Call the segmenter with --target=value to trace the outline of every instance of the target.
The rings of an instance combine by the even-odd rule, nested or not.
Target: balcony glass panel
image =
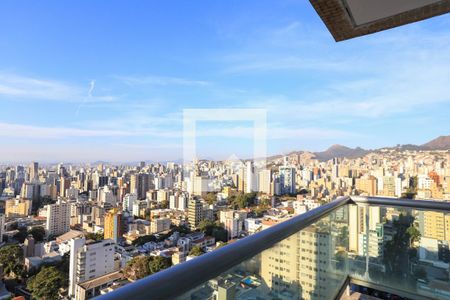
[[[450,214],[437,211],[366,205],[349,205],[349,224],[348,273],[351,277],[368,283],[411,294],[438,299],[450,299],[449,263],[450,259],[449,243],[450,239]]]
[[[338,209],[326,217],[264,251],[260,254],[240,264],[224,273],[220,276],[210,280],[186,293],[177,299],[332,299],[338,294],[346,279],[347,262],[349,242],[348,231],[348,205]]]

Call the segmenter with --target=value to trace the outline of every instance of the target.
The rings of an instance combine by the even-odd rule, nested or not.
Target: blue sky
[[[89,161],[100,160],[116,161],[169,160],[182,158],[183,108],[267,108],[268,154],[284,153],[294,150],[322,150],[335,143],[370,148],[407,143],[421,144],[437,136],[450,134],[448,117],[450,112],[450,14],[365,37],[336,44],[307,0],[267,1],[79,1],[73,2],[4,0],[0,4],[0,161]],[[249,125],[241,122],[210,122],[199,125],[198,150],[202,157],[223,158],[235,153],[241,157],[248,156],[252,150]]]

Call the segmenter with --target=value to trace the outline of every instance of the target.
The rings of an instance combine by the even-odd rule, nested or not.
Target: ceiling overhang
[[[440,15],[450,12],[450,0],[309,0],[321,18],[336,41],[340,41],[385,30]]]

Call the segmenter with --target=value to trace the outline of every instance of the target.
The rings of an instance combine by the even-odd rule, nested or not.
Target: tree
[[[253,192],[249,193],[239,193],[233,200],[232,205],[236,208],[242,209],[245,208],[255,205],[257,193],[256,192]]]
[[[67,276],[55,267],[51,266],[49,267],[43,267],[37,275],[32,277],[28,282],[27,289],[31,291],[33,297],[37,299],[50,300],[59,298],[59,289],[67,287]]]
[[[150,274],[153,274],[170,267],[172,264],[170,259],[160,256],[151,256],[150,259],[149,264],[149,268]]]
[[[160,256],[136,256],[124,267],[123,272],[127,278],[134,281],[145,277],[158,272],[171,266],[171,260]]]
[[[46,234],[45,229],[41,226],[36,226],[38,227],[34,227],[27,231],[28,230],[24,227],[18,228],[19,232],[14,235],[14,239],[16,239],[19,243],[23,243],[26,237],[31,234],[37,243],[38,242],[42,242],[44,239]]]
[[[21,227],[17,229],[19,231],[13,236],[15,240],[16,240],[20,243],[23,243],[28,234],[27,230],[25,227]]]
[[[411,224],[410,228],[409,226],[406,232],[409,236],[410,245],[409,245],[410,247],[416,242],[420,241],[421,234],[419,230],[412,224]]]
[[[204,200],[210,205],[211,205],[217,202],[217,197],[216,193],[210,192],[209,191],[206,195]]]
[[[41,226],[31,228],[28,232],[28,236],[29,235],[31,234],[36,242],[41,242],[44,240],[46,233],[45,229]]]
[[[205,220],[200,221],[198,225],[198,229],[203,232],[207,235],[212,235],[212,230],[214,229],[215,225],[216,224],[212,221],[207,219]]]
[[[170,233],[173,234],[175,232],[177,232],[181,234],[181,235],[185,234],[189,234],[193,232],[187,227],[183,225],[175,226],[177,225],[171,225],[171,228]]]
[[[216,241],[227,242],[228,240],[228,231],[224,228],[221,226],[215,226],[212,231],[212,235],[215,239]]]
[[[134,246],[141,246],[149,242],[156,242],[157,240],[155,236],[153,235],[144,235],[146,236],[141,236],[134,240],[132,243]]]
[[[165,200],[160,202],[160,207],[161,209],[165,209],[169,208],[169,201]]]
[[[86,233],[85,236],[86,240],[102,241],[104,238],[104,233],[102,232],[98,232],[94,233]]]
[[[408,274],[409,255],[408,255],[411,238],[410,234],[408,230],[412,225],[415,219],[410,215],[406,215],[402,212],[399,216],[398,220],[394,220],[392,224],[394,229],[395,233],[392,240],[386,242],[384,246],[384,253],[383,260],[385,264],[387,269],[387,273],[393,276],[399,276],[402,274]]]
[[[138,257],[134,257],[131,261],[129,261],[125,267],[122,272],[124,273],[127,278],[133,281],[143,278],[151,274],[150,271],[149,261],[149,257],[143,256],[136,256]]]
[[[49,196],[45,196],[41,197],[38,201],[38,209],[43,208],[45,205],[54,204],[56,203],[56,200],[54,200]]]
[[[196,246],[192,247],[192,248],[189,253],[189,256],[199,256],[205,253],[203,251],[200,246]]]
[[[3,272],[13,278],[20,277],[23,271],[23,263],[24,257],[22,248],[18,245],[8,245],[0,248],[0,264],[3,268]]]
[[[200,222],[198,226],[199,230],[203,232],[207,235],[212,236],[217,240],[215,241],[222,241],[226,242],[228,237],[228,233],[220,224],[216,224],[216,223],[210,220],[204,220]]]

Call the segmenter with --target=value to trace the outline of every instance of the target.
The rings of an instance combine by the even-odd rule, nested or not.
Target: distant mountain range
[[[379,149],[367,150],[360,147],[352,148],[337,144],[333,145],[324,151],[319,152],[293,151],[287,155],[295,154],[304,155],[308,157],[313,157],[321,161],[326,161],[336,157],[341,158],[345,157],[351,159],[362,157],[371,152],[378,151],[382,149],[396,149],[402,151],[408,150],[413,151],[417,151],[424,150],[428,151],[437,150],[450,150],[450,135],[448,136],[441,136],[426,143],[421,145],[415,145],[411,144],[399,145],[392,147],[384,147]],[[284,156],[280,154],[267,157],[267,160],[271,161],[282,158]],[[108,162],[100,161],[90,163],[93,165],[104,164],[108,164]],[[140,162],[129,162],[124,164],[138,165]],[[182,159],[178,159],[178,160],[171,161],[180,164],[182,163]],[[154,163],[154,161],[145,160],[146,163]],[[210,161],[214,159],[206,159]]]
[[[369,153],[371,151],[363,149],[359,147],[355,148],[351,148],[341,145],[336,145],[332,145],[332,146],[326,150],[322,152],[314,152],[315,158],[319,160],[324,161],[331,159],[335,157],[342,157],[351,158],[349,159],[360,157],[365,155]]]
[[[429,142],[422,145],[421,146],[422,149],[425,150],[450,150],[450,135],[448,136],[441,136]]]
[[[350,148],[345,146],[339,145],[333,145],[326,150],[322,152],[315,152],[313,153],[316,159],[323,161],[329,160],[335,157],[344,157],[352,159],[353,158],[361,157],[369,153],[378,150],[366,150],[360,147],[354,148]],[[398,145],[394,147],[386,147],[382,149],[385,149],[412,150],[417,150],[415,151],[424,150],[430,151],[437,150],[450,150],[450,135],[448,136],[441,136],[426,143],[421,145],[405,144],[407,145]]]

